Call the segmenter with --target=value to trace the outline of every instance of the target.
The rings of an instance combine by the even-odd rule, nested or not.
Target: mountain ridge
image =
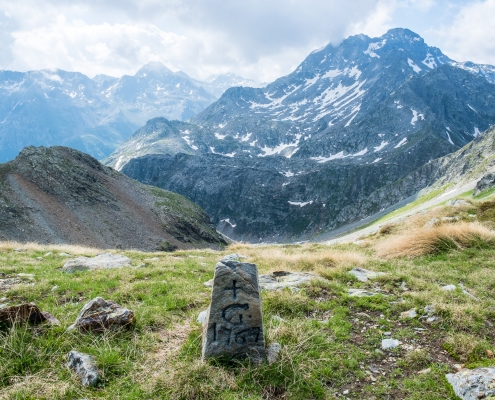
[[[180,193],[201,205],[211,215],[219,230],[236,239],[254,241],[298,240],[351,223],[374,213],[381,208],[377,202],[367,203],[366,199],[381,188],[398,181],[430,161],[461,148],[495,123],[495,86],[478,70],[471,70],[444,55],[439,49],[428,46],[420,36],[406,29],[393,29],[378,39],[356,34],[335,47],[330,45],[309,55],[292,73],[261,88],[231,88],[217,101],[183,125],[176,123],[173,134],[174,142],[189,146],[186,151],[177,147],[154,147],[154,141],[160,134],[157,130],[148,142],[145,135],[129,138],[125,152],[115,151],[107,162],[133,178]],[[152,131],[153,120],[144,130]]]
[[[222,90],[214,83],[208,83],[195,80],[181,72],[173,72],[161,63],[150,63],[145,65],[134,75],[125,75],[119,78],[103,75],[97,75],[92,79],[78,72],[69,72],[58,69],[48,69],[28,72],[0,71],[0,162],[5,162],[14,158],[21,149],[29,145],[63,145],[75,148],[102,159],[109,155],[121,143],[148,120],[156,117],[165,116],[171,119],[185,120],[203,109],[217,98],[207,90]],[[221,85],[228,86],[229,82],[227,78]]]

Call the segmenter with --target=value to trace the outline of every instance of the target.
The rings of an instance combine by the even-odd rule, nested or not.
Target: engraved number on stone
[[[261,333],[261,328],[257,327],[253,327],[255,328],[249,328],[241,331],[236,334],[234,340],[236,344],[243,344],[249,341],[253,341],[256,343],[258,342],[260,333]]]
[[[238,313],[235,311],[240,310],[245,310],[249,309],[249,304],[245,303],[247,304],[232,304],[224,308],[222,312],[222,317],[225,321],[234,325],[239,325],[243,324],[243,313],[241,312]]]

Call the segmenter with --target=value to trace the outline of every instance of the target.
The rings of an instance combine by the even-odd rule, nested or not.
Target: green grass
[[[443,375],[454,371],[453,364],[464,363],[469,367],[495,365],[487,350],[493,350],[495,315],[495,248],[486,245],[460,250],[448,248],[441,252],[410,259],[379,259],[371,246],[361,247],[354,244],[341,244],[331,247],[319,244],[276,246],[233,246],[223,251],[177,251],[170,253],[149,253],[121,251],[140,267],[66,274],[60,269],[68,258],[59,256],[60,249],[45,257],[50,247],[28,246],[25,252],[13,251],[21,245],[2,244],[0,248],[0,279],[22,273],[35,274],[34,285],[27,279],[1,293],[13,304],[32,301],[61,320],[61,326],[18,326],[0,328],[0,399],[337,399],[348,389],[347,397],[357,399],[456,399]],[[327,279],[314,281],[299,291],[262,292],[266,343],[279,342],[282,346],[281,358],[273,364],[253,365],[247,361],[225,362],[201,362],[201,326],[195,322],[197,314],[208,307],[210,290],[202,284],[212,278],[215,264],[225,253],[242,253],[258,265],[261,273],[283,269],[318,272]],[[135,311],[136,323],[129,328],[97,334],[65,332],[85,303],[97,296],[112,300]],[[74,374],[66,368],[67,354],[72,349],[93,355],[104,377],[96,388],[83,388]],[[346,272],[355,266],[387,273],[371,281],[360,282]],[[428,324],[424,318],[400,319],[400,313],[415,308],[419,317],[425,317],[423,308],[434,304],[437,321]],[[389,352],[380,351],[380,345],[386,331],[402,342],[400,347]],[[348,295],[348,288],[361,288],[371,291],[381,290],[378,296],[357,298]],[[480,300],[476,302],[458,289],[447,293],[440,286],[461,283]],[[67,248],[67,253],[93,255],[95,250]],[[402,281],[409,289],[403,292]],[[417,374],[428,367],[428,373]]]

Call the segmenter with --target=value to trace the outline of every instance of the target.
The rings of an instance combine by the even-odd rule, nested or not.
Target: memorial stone
[[[265,359],[265,347],[260,292],[259,291],[257,266],[253,264],[240,262],[238,258],[231,256],[223,257],[216,265],[214,277],[210,309],[204,326],[202,359],[219,357],[236,358],[243,358],[248,357],[255,362],[259,362]]]

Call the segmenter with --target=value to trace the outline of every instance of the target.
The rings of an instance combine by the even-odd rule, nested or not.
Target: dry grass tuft
[[[416,228],[398,236],[394,236],[376,245],[377,255],[384,258],[405,257],[416,257],[428,254],[437,253],[449,249],[461,249],[471,247],[477,247],[494,241],[495,237],[495,233],[481,224],[476,222],[470,223],[461,222],[463,223],[441,225],[429,228]]]
[[[31,375],[10,377],[11,385],[3,389],[0,393],[0,400],[17,399],[24,394],[27,396],[21,398],[64,398],[70,389],[70,383],[63,381],[53,372],[48,372],[44,371],[37,374]]]
[[[229,246],[229,250],[251,257],[249,262],[254,262],[262,269],[266,271],[275,271],[279,270],[292,271],[312,271],[325,270],[331,268],[345,268],[351,266],[363,265],[367,262],[367,258],[363,255],[354,251],[343,251],[332,249],[326,246],[304,245],[268,246],[258,246],[240,245]]]
[[[22,249],[32,251],[41,251],[64,252],[69,253],[75,255],[83,254],[96,255],[101,253],[105,249],[101,249],[79,245],[59,244],[61,245],[49,245],[30,242],[31,243],[25,243],[10,241],[0,241],[0,251],[12,251],[16,249]]]

